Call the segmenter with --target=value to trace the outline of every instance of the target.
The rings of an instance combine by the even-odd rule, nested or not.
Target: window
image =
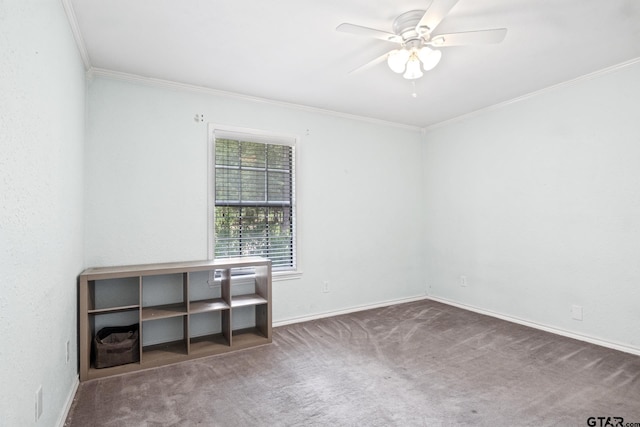
[[[294,139],[263,136],[245,133],[214,130],[214,201],[214,258],[253,256],[263,256],[271,259],[274,272],[289,270],[296,270],[295,219]]]

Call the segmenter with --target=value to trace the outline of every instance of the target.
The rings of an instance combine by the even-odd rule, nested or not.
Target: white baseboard
[[[277,327],[292,324],[299,323],[330,317],[361,311],[378,308],[399,304],[406,303],[428,299],[426,295],[392,300],[379,303],[363,305],[340,310],[331,311],[305,316],[296,317],[273,322],[273,327]]]
[[[413,297],[393,300],[380,303],[358,306],[340,310],[325,312],[307,316],[303,316],[281,320],[273,322],[273,327],[276,327],[346,314],[393,305],[424,300],[430,300],[507,321],[540,330],[562,336],[632,354],[640,356],[640,348],[631,347],[588,336],[578,334],[561,329],[540,324],[515,317],[499,313],[469,305],[456,302],[443,298],[432,296],[417,296]]]
[[[515,317],[498,313],[473,306],[456,302],[443,298],[428,295],[427,299],[470,311],[489,316],[514,323],[562,336],[620,351],[636,355],[640,355],[640,348],[631,347],[624,345],[610,342],[600,339],[578,334],[561,329],[540,324]]]
[[[75,378],[69,393],[66,400],[64,407],[60,415],[56,424],[57,427],[64,427],[66,420],[70,410],[79,385],[79,377],[75,375]]]

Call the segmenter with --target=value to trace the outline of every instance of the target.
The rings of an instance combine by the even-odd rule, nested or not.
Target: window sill
[[[277,281],[296,280],[302,278],[302,271],[281,271],[279,272],[273,272],[272,275],[272,280],[273,282]]]

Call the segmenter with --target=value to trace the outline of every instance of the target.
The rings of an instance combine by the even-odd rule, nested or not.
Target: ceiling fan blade
[[[427,43],[434,47],[443,47],[469,45],[490,44],[499,43],[503,41],[507,32],[506,28],[497,29],[483,30],[455,33],[444,34],[431,37],[433,38]]]
[[[421,34],[426,32],[430,34],[457,3],[460,0],[434,0],[430,7],[428,8],[423,16],[416,26],[416,31]]]
[[[335,30],[342,32],[356,35],[376,38],[378,39],[395,43],[403,43],[402,37],[392,33],[367,27],[357,25],[348,23],[341,23]]]
[[[386,53],[382,55],[365,64],[354,69],[348,72],[351,74],[363,71],[372,67],[386,60],[389,54],[390,53]]]

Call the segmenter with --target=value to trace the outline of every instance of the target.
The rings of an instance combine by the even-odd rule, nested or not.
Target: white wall
[[[426,263],[430,294],[444,299],[635,349],[640,351],[640,285],[640,119],[640,62],[616,70],[544,91],[529,98],[481,113],[457,122],[432,129],[426,135],[423,153]],[[583,306],[584,321],[571,319],[571,305]],[[467,275],[468,287],[460,287],[459,275]]]
[[[26,426],[35,424],[35,392],[40,385],[43,391],[43,413],[37,425],[53,426],[59,423],[77,382],[76,307],[76,279],[82,268],[82,224],[83,148],[85,87],[84,70],[60,0],[0,1],[0,338],[0,426]],[[71,359],[67,364],[65,343],[70,340]]]
[[[421,136],[419,130],[359,120],[236,97],[147,84],[100,75],[90,82],[86,158],[86,266],[97,266],[207,259],[207,123],[262,130],[301,137],[297,152],[297,184],[299,252],[303,274],[301,279],[274,282],[274,322],[344,309],[425,295],[422,266],[420,218],[421,200]],[[330,281],[330,293],[321,293],[323,280]],[[204,122],[194,121],[195,114],[204,114]]]

